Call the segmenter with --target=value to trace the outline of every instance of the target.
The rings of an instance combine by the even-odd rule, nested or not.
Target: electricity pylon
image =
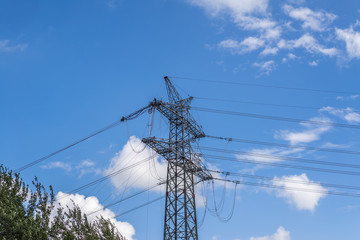
[[[196,181],[203,181],[212,179],[211,175],[201,161],[200,155],[192,151],[191,142],[197,141],[205,135],[202,129],[196,122],[191,115],[189,111],[191,102],[193,98],[191,97],[183,99],[173,85],[168,77],[164,77],[169,100],[169,102],[160,101],[155,99],[151,104],[152,108],[155,109],[168,119],[169,123],[169,139],[157,139],[153,137],[141,139],[144,143],[154,150],[168,161],[167,176],[165,213],[164,230],[164,240],[198,240],[195,195],[195,185]]]

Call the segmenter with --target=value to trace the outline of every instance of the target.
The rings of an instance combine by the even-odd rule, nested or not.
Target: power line
[[[360,172],[349,171],[333,169],[311,167],[294,165],[284,164],[272,162],[268,162],[252,160],[237,158],[226,157],[222,157],[211,155],[207,155],[205,154],[201,156],[203,156],[207,158],[214,159],[229,161],[240,163],[246,163],[260,165],[272,166],[277,167],[286,168],[297,169],[313,171],[328,173],[338,174],[356,176],[360,176]]]
[[[161,196],[157,198],[147,202],[136,207],[126,211],[115,216],[115,218],[119,217],[134,211],[146,206],[158,201],[162,199],[163,199],[164,196]]]
[[[15,170],[15,172],[20,172],[37,164],[43,161],[72,147],[78,144],[87,140],[92,137],[104,132],[117,126],[126,120],[130,120],[134,119],[144,113],[147,109],[151,107],[150,103],[148,106],[144,107],[133,113],[127,116],[122,117],[121,119],[116,121],[105,127],[81,139],[76,141],[69,145],[49,154],[41,158],[31,162]]]
[[[215,180],[230,182],[237,184],[247,185],[250,186],[261,187],[279,189],[285,190],[296,191],[313,193],[326,194],[341,196],[352,197],[360,197],[360,194],[354,193],[339,192],[324,190],[308,189],[304,188],[290,187],[282,186],[271,184],[261,183],[249,182],[237,180],[233,180],[217,178],[212,178]]]
[[[224,110],[199,107],[192,107],[193,110],[196,110],[206,112],[223,114],[240,116],[254,118],[273,120],[290,122],[303,123],[326,126],[337,127],[347,128],[354,129],[360,129],[360,125],[346,124],[329,122],[323,121],[309,120],[293,118],[283,117],[278,116],[266,115],[250,113],[239,112]]]
[[[145,189],[141,191],[135,193],[119,200],[112,203],[106,205],[100,209],[92,212],[86,215],[88,215],[88,216],[98,212],[102,210],[110,207],[120,203],[124,201],[132,198],[146,192],[159,186],[167,182],[159,182],[159,183],[151,187]]]
[[[229,102],[245,104],[259,105],[268,106],[282,107],[291,108],[307,109],[314,110],[318,110],[321,108],[311,107],[302,106],[292,105],[275,104],[269,103],[256,102],[248,101],[235,100],[227,99],[214,98],[202,97],[194,97],[194,99],[202,100],[206,100],[224,102]]]
[[[255,102],[251,101],[246,101],[227,99],[216,98],[202,97],[194,97],[194,99],[203,100],[215,101],[222,102],[229,102],[245,104],[257,105],[268,106],[278,107],[289,108],[305,109],[314,110],[318,110],[322,108],[322,107],[305,106],[295,105],[278,104],[274,103]],[[351,111],[354,112],[360,112],[360,111],[354,110]]]
[[[122,121],[118,120],[107,126],[85,137],[69,145],[58,150],[43,157],[39,159],[29,163],[15,170],[15,172],[20,172],[37,164],[49,158],[66,150],[90,138],[95,136],[112,128],[120,124],[121,122]]]
[[[161,196],[155,199],[149,201],[136,207],[119,214],[114,217],[116,218],[122,216],[129,213],[146,206],[158,201],[164,198],[166,196],[164,195]],[[162,183],[157,183],[160,185],[164,183],[164,182]],[[142,190],[141,193],[143,192]]]
[[[214,183],[212,180],[212,191],[213,195],[214,207],[216,215],[220,221],[225,222],[225,223],[229,221],[232,217],[235,209],[236,198],[237,188],[237,183],[235,183],[235,186],[233,200],[231,209],[228,215],[224,217],[221,216],[219,212],[219,210],[216,203],[215,190]],[[220,211],[222,211],[223,205],[222,206]]]
[[[226,171],[210,170],[208,170],[208,171],[221,174],[228,176],[228,175],[235,176],[239,176],[239,177],[255,179],[262,180],[279,182],[283,182],[300,184],[309,185],[317,185],[321,184],[321,186],[336,188],[346,189],[351,190],[360,190],[360,187],[356,186],[346,185],[337,184],[320,182],[321,183],[312,182],[308,182],[290,179],[282,179],[271,177],[255,175],[239,173],[235,173]]]
[[[272,88],[276,89],[293,90],[300,91],[329,93],[336,94],[347,94],[356,95],[360,94],[360,93],[356,92],[346,91],[326,90],[320,89],[307,88],[295,87],[290,87],[275,85],[270,85],[257,83],[245,82],[224,81],[214,80],[205,79],[193,78],[177,76],[169,76],[170,78],[175,79],[189,80],[203,82],[213,83],[226,84],[235,85],[252,86],[257,87]]]
[[[152,156],[144,159],[126,167],[118,170],[109,174],[105,176],[88,183],[76,188],[72,190],[67,194],[69,194],[81,191],[91,186],[95,185],[104,181],[121,173],[132,168],[137,166],[150,160],[153,156]],[[69,196],[67,196],[62,197],[65,198]],[[61,197],[60,199],[62,199]]]
[[[350,154],[360,155],[360,151],[356,151],[337,149],[326,148],[316,147],[307,146],[293,145],[285,144],[270,142],[254,140],[244,139],[238,138],[222,137],[207,135],[205,136],[209,138],[224,140],[243,143],[247,143],[259,145],[271,146],[287,148],[298,149],[308,150],[315,151],[320,151],[337,153]]]
[[[289,161],[306,163],[323,165],[334,166],[351,168],[355,168],[359,169],[360,165],[354,164],[350,164],[337,162],[333,162],[318,160],[307,159],[301,158],[292,157],[275,155],[263,154],[262,153],[248,152],[232,150],[221,149],[210,147],[204,147],[203,145],[202,149],[205,150],[216,152],[220,152],[220,153],[224,152],[244,155],[257,157],[271,159],[284,160]]]

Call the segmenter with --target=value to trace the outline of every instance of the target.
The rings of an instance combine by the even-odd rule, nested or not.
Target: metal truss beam
[[[183,99],[172,84],[169,78],[164,77],[168,94],[169,102],[159,101],[155,99],[150,104],[153,109],[155,109],[168,119],[169,123],[169,139],[144,138],[142,141],[148,146],[154,150],[168,161],[166,195],[164,229],[164,240],[198,240],[195,195],[195,182],[194,178],[198,178],[202,181],[213,179],[211,175],[206,169],[200,158],[199,154],[194,153],[191,146],[191,141],[197,141],[205,135],[202,129],[196,122],[191,115],[189,111],[192,97]]]

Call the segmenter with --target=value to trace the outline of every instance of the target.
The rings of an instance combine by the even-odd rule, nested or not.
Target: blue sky
[[[0,162],[13,169],[20,167],[60,148],[148,104],[154,97],[166,99],[166,92],[163,79],[165,75],[217,81],[213,82],[175,78],[171,78],[181,94],[194,96],[193,106],[232,111],[353,125],[360,125],[360,89],[359,76],[360,44],[360,5],[359,1],[259,0],[165,0],[141,1],[116,0],[70,1],[5,1],[0,2],[0,99],[1,115]],[[203,158],[209,168],[238,173],[266,176],[273,180],[251,180],[257,183],[270,183],[282,187],[297,187],[318,191],[322,193],[298,192],[241,185],[237,187],[235,209],[231,220],[225,223],[208,211],[199,231],[200,239],[225,240],[301,240],[305,239],[352,240],[359,237],[360,204],[359,198],[330,195],[330,191],[358,192],[325,186],[324,183],[358,186],[358,176],[244,163],[242,159],[357,172],[356,168],[333,167],[292,162],[272,157],[281,156],[358,165],[358,154],[345,154],[265,146],[205,138],[200,141],[200,148],[204,155],[216,155],[236,161]],[[44,185],[53,185],[59,203],[70,204],[69,191],[98,178],[152,156],[152,151],[145,149],[137,155],[132,148],[143,150],[139,139],[148,136],[152,115],[147,113],[139,118],[110,130],[22,172],[23,178],[29,181],[36,175]],[[114,216],[163,195],[163,189],[157,188],[108,209],[101,207],[156,184],[166,169],[166,162],[155,155],[151,160],[104,182],[71,195],[87,214],[100,208],[98,213],[111,218],[130,239],[158,239],[162,237],[164,200],[119,217]],[[307,146],[359,152],[359,129],[270,120],[204,112],[196,109],[191,112],[209,135],[279,143],[294,146]],[[231,211],[235,185],[216,182],[214,190],[217,204],[224,198],[223,218]],[[214,208],[211,183],[198,188],[198,219],[203,217],[206,195],[209,209]],[[332,93],[326,92],[304,91],[236,84],[226,84],[218,82],[230,82],[337,91]],[[167,125],[155,112],[152,135],[166,137]],[[206,146],[251,153],[209,152]],[[229,179],[251,181],[237,176],[228,176]],[[273,105],[288,105],[301,107],[283,107]]]

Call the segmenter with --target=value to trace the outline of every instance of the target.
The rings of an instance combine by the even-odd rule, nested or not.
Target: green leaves
[[[48,192],[35,176],[32,182],[34,191],[31,191],[30,187],[23,182],[18,173],[14,173],[10,170],[2,165],[0,165],[0,239],[6,239],[29,240],[34,239],[38,240],[53,239],[63,239],[67,240],[84,239],[96,240],[100,239],[119,240],[127,240],[118,231],[113,223],[108,219],[101,217],[89,222],[85,214],[82,214],[81,210],[76,204],[73,209],[66,206],[66,210],[61,206],[56,209],[54,205],[55,199],[51,185]]]

